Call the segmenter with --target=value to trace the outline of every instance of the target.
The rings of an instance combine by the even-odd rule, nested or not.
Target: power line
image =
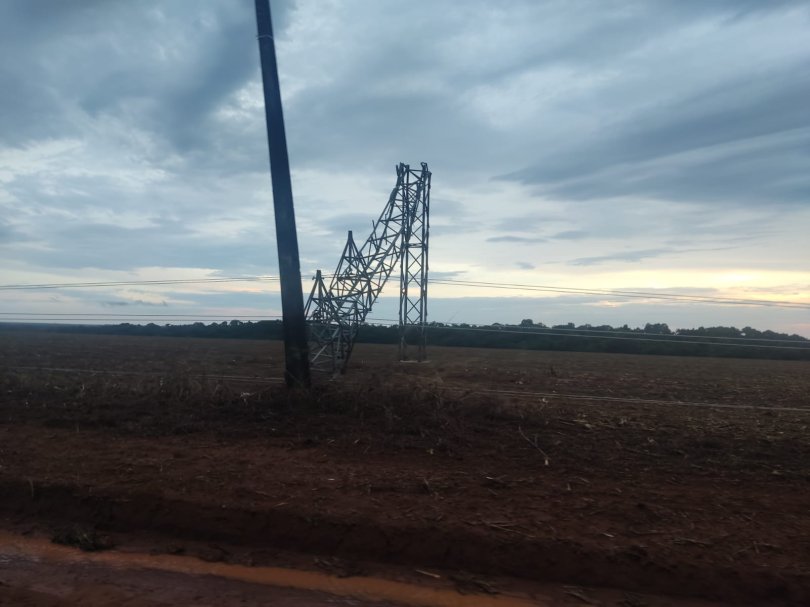
[[[525,291],[534,291],[567,294],[592,295],[607,295],[617,297],[679,301],[689,303],[698,303],[724,305],[743,305],[810,309],[810,303],[804,302],[757,299],[730,298],[671,293],[659,293],[651,292],[569,287],[559,287],[544,285],[479,281],[470,281],[455,279],[432,279],[431,284]],[[144,280],[122,281],[26,284],[14,284],[0,285],[0,290],[20,290],[94,288],[116,286],[148,286],[245,282],[268,282],[279,281],[277,276],[253,276],[251,277],[225,277],[190,279]],[[331,276],[325,273],[324,277]]]
[[[662,293],[600,289],[587,289],[571,287],[557,287],[546,285],[535,285],[511,283],[502,283],[478,281],[468,281],[452,279],[433,279],[430,283],[448,285],[526,291],[537,291],[569,294],[608,295],[619,297],[681,301],[691,303],[712,303],[720,305],[751,305],[810,309],[810,303],[802,302],[756,299],[730,298],[669,293]]]
[[[279,277],[269,276],[256,276],[254,277],[233,277],[186,279],[144,280],[122,281],[95,282],[54,283],[32,284],[14,284],[0,285],[0,290],[27,290],[50,289],[93,288],[116,286],[172,285],[181,284],[196,284],[242,282],[253,282],[278,281]]]
[[[140,326],[147,326],[143,322],[148,321],[150,325],[156,322],[168,324],[178,323],[174,326],[191,326],[191,322],[199,322],[204,324],[209,321],[213,323],[227,322],[226,318],[205,318],[195,319],[170,317],[158,319],[123,319],[101,318],[57,318],[40,317],[36,318],[13,318],[0,320],[0,324],[38,325],[51,324],[67,327],[74,326],[88,327],[93,326],[98,328],[105,327],[114,327],[125,324],[136,324]]]
[[[11,319],[0,321],[1,322],[25,324],[52,323],[54,324],[59,323],[63,326],[91,326],[89,323],[108,323],[106,324],[93,324],[92,326],[117,326],[110,321],[121,321],[115,324],[127,324],[127,319],[93,318],[71,319],[59,318],[38,318],[34,319]],[[208,320],[212,322],[226,322],[226,318],[203,318],[199,319],[177,318],[164,318],[155,320],[159,320],[165,323],[183,323],[185,325],[192,321],[203,323]],[[138,321],[143,321],[149,319],[130,319],[133,321],[128,324],[133,324]]]
[[[213,314],[209,315],[199,314],[140,314],[136,313],[130,314],[108,313],[64,313],[10,312],[0,312],[1,316],[46,317],[44,316],[68,318],[77,317],[89,319],[120,318],[128,319],[141,318],[149,318],[153,317],[160,318],[217,318],[238,320],[243,319],[277,319],[283,317],[280,315],[233,315]]]

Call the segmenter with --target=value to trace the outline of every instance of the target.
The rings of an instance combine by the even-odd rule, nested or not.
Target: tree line
[[[562,324],[549,326],[526,318],[516,325],[495,323],[487,325],[428,323],[427,345],[440,346],[614,353],[751,358],[795,360],[810,360],[810,340],[801,336],[756,329],[717,326],[672,330],[666,323],[648,323],[642,327]],[[233,320],[221,322],[182,324],[148,324],[82,325],[5,323],[4,328],[94,334],[243,339],[263,339],[278,340],[282,338],[282,324],[280,320],[242,321]],[[357,343],[396,344],[399,339],[399,327],[388,325],[365,325],[359,331]]]

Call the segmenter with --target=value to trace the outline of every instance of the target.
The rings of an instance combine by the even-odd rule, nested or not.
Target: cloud
[[[523,270],[532,270],[536,268],[536,266],[528,262],[522,261],[518,261],[516,262],[515,263],[516,267]]]
[[[439,271],[431,270],[429,274],[430,279],[435,280],[450,280],[464,276],[467,272],[463,270],[457,270]]]
[[[528,237],[512,235],[503,235],[501,236],[492,237],[486,238],[487,242],[500,243],[539,243],[546,242],[546,238],[536,237]]]
[[[501,218],[495,225],[494,229],[498,231],[515,232],[536,232],[546,227],[550,224],[563,222],[566,221],[564,217],[560,216],[541,214],[533,215],[520,214],[520,215]]]
[[[810,107],[805,100],[810,97],[809,46],[784,44],[772,37],[806,27],[810,13],[807,6],[784,4],[763,15],[747,10],[723,21],[710,20],[702,27],[676,23],[664,36],[681,52],[670,59],[693,64],[694,72],[687,74],[661,63],[662,73],[654,74],[651,66],[667,52],[653,47],[647,66],[637,59],[630,64],[641,70],[638,83],[626,82],[625,95],[634,88],[659,81],[666,89],[667,97],[658,102],[659,92],[649,88],[645,95],[652,103],[632,101],[626,109],[581,137],[564,142],[551,153],[544,153],[531,165],[502,177],[535,186],[546,196],[578,202],[627,196],[656,198],[676,202],[707,202],[732,206],[762,204],[803,205],[810,194],[810,157],[805,153],[810,145]],[[778,25],[773,34],[762,35],[763,51],[757,55],[743,47],[759,28]],[[700,49],[719,51],[699,65]],[[615,100],[609,86],[603,103],[609,108]],[[726,51],[717,48],[722,40],[731,46]],[[716,43],[703,38],[715,35]]]
[[[479,222],[473,219],[459,219],[452,222],[443,222],[439,223],[432,220],[431,217],[430,234],[432,238],[438,236],[439,238],[459,236],[463,234],[478,233],[487,233],[486,225]]]
[[[634,262],[639,262],[645,259],[657,257],[670,253],[675,252],[675,249],[669,248],[655,248],[650,249],[627,251],[606,255],[587,257],[583,257],[571,260],[569,263],[572,265],[585,266],[601,264],[611,261]]]
[[[26,240],[26,236],[20,232],[17,228],[7,221],[0,217],[0,246],[9,245],[18,242]]]
[[[625,275],[655,266],[664,285],[694,273],[743,269],[803,272],[810,200],[810,84],[810,6],[799,2],[635,0],[616,5],[590,0],[493,3],[482,0],[399,3],[369,0],[273,2],[277,47],[291,164],[303,271],[334,268],[349,228],[362,243],[392,190],[394,163],[428,161],[433,171],[431,264],[474,279],[509,280],[531,262],[515,262],[517,245],[531,246],[532,259],[541,259],[549,282],[589,284],[594,274],[615,276],[617,289],[638,277]],[[0,231],[5,282],[141,272],[146,267],[192,275],[272,274],[276,256],[260,77],[252,4],[244,0],[111,2],[101,0],[0,2],[0,52],[7,60],[0,71]],[[222,299],[222,305],[255,304],[246,294]],[[208,304],[198,299],[185,310]]]
[[[734,246],[727,246],[723,247],[699,248],[683,248],[665,247],[625,251],[604,255],[577,258],[567,262],[571,265],[586,266],[601,264],[613,261],[624,262],[637,262],[666,255],[677,255],[687,253],[721,251],[734,249]]]
[[[588,238],[591,234],[589,232],[582,230],[569,230],[565,231],[559,232],[549,237],[550,239],[555,240],[580,240]]]
[[[352,230],[354,237],[356,243],[361,244],[371,232],[372,223],[378,218],[364,213],[348,213],[320,219],[318,223],[319,227],[327,230],[333,234],[338,234],[345,238],[348,230]]]
[[[0,53],[15,60],[6,64],[0,78],[0,107],[15,110],[0,112],[0,142],[18,146],[40,138],[76,137],[95,120],[108,116],[127,123],[177,152],[201,151],[216,145],[217,129],[211,118],[227,98],[245,85],[259,71],[253,5],[237,0],[217,0],[201,5],[191,0],[179,0],[168,4],[152,0],[135,3],[82,0],[75,2],[9,0],[0,6]],[[292,2],[274,0],[273,9],[277,34],[282,35],[289,23]]]
[[[102,306],[109,307],[117,307],[140,306],[156,306],[167,307],[168,303],[164,300],[158,303],[139,299],[134,300],[109,300],[100,302]]]
[[[432,217],[437,218],[443,218],[458,219],[464,214],[465,208],[464,203],[458,200],[454,200],[435,196],[431,196],[430,212]]]
[[[276,265],[274,251],[268,246],[267,237],[254,230],[229,235],[221,233],[216,240],[205,234],[168,223],[133,228],[101,223],[71,222],[61,226],[53,225],[48,227],[47,236],[38,245],[16,250],[10,257],[52,268],[91,268],[111,270],[134,270],[144,267],[156,267],[217,268],[225,272],[244,272],[260,274],[272,274]]]

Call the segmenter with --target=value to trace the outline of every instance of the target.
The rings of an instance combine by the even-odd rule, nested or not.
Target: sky
[[[305,293],[315,269],[333,270],[350,228],[361,241],[387,200],[398,163],[428,162],[432,173],[430,271],[434,278],[587,289],[638,291],[810,303],[810,3],[750,0],[539,1],[427,0],[272,0]],[[5,0],[0,3],[0,285],[180,279],[276,275],[276,249],[254,9],[251,0]],[[430,288],[429,320],[444,322],[538,322],[643,326],[647,322],[667,322],[672,328],[719,325],[750,326],[810,336],[810,309],[786,306],[690,304],[662,300],[433,284]],[[45,289],[0,289],[0,314],[5,319],[52,318],[70,314],[115,318],[149,315],[219,318],[279,315],[278,284],[242,282]],[[397,284],[386,288],[371,317],[395,319]]]

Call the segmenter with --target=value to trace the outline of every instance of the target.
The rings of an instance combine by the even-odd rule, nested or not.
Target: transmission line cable
[[[568,287],[557,287],[549,285],[541,285],[479,281],[469,281],[457,279],[433,279],[430,283],[450,286],[487,288],[522,291],[534,291],[567,294],[594,295],[606,295],[618,297],[680,301],[690,303],[763,306],[810,309],[810,302],[788,301],[761,299],[732,298],[671,293],[656,293],[652,292]],[[133,286],[222,283],[243,282],[270,282],[279,281],[277,276],[247,276],[245,277],[225,277],[190,279],[142,280],[124,281],[92,282],[26,284],[12,284],[0,285],[0,290],[20,290],[90,288],[117,286]],[[324,277],[331,276],[325,273]]]
[[[97,312],[95,313],[62,313],[56,312],[52,313],[24,312],[0,312],[0,315],[5,316],[46,317],[44,316],[72,318],[70,317],[91,318],[97,318],[101,317],[108,318],[149,318],[153,317],[158,318],[216,318],[240,320],[241,319],[276,319],[283,317],[280,315],[238,315],[212,314],[209,315],[192,313],[188,314],[181,313],[173,314],[154,314],[148,313],[142,314],[138,313],[126,314]]]
[[[278,281],[279,277],[269,276],[256,276],[254,277],[233,277],[185,279],[143,280],[96,282],[52,283],[34,284],[14,284],[0,285],[0,290],[23,290],[88,288],[116,286],[166,285],[187,284],[225,283],[234,282],[253,282]]]
[[[592,295],[609,295],[619,297],[669,300],[693,303],[711,303],[727,305],[750,305],[784,307],[810,308],[810,302],[802,302],[756,299],[730,298],[669,293],[661,293],[600,289],[586,289],[571,287],[557,287],[545,285],[536,285],[474,281],[466,281],[454,279],[433,279],[430,283],[437,284],[525,291],[534,291],[573,294]]]

